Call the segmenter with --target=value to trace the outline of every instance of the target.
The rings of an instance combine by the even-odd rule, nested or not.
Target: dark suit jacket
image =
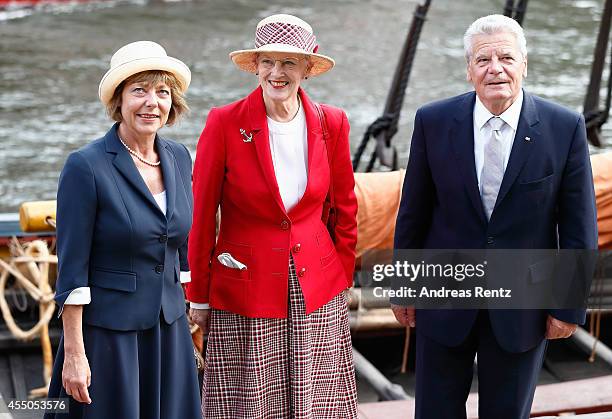
[[[159,320],[161,311],[166,322],[171,323],[185,314],[184,294],[179,279],[179,270],[189,271],[186,255],[187,238],[192,219],[191,172],[191,156],[183,145],[157,137],[156,147],[160,156],[167,201],[166,215],[160,210],[127,151],[118,140],[116,123],[105,136],[70,154],[60,176],[57,200],[57,245],[59,261],[59,273],[55,298],[61,309],[71,291],[79,287],[90,287],[92,302],[84,307],[84,323],[116,330],[143,330],[151,327]]]
[[[409,159],[395,233],[395,249],[438,248],[445,249],[597,249],[596,207],[584,120],[579,114],[526,92],[510,157],[490,221],[486,219],[478,188],[474,157],[473,112],[476,94],[472,92],[427,105],[417,111]],[[490,310],[490,319],[498,342],[508,351],[521,352],[532,348],[544,338],[546,314],[551,314],[560,320],[581,324],[585,319],[585,310]],[[477,315],[477,310],[417,310],[417,326],[420,331],[438,342],[451,346],[459,345],[467,336]]]

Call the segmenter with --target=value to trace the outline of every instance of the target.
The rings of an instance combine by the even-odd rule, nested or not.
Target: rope
[[[57,264],[57,256],[51,255],[46,243],[40,239],[22,246],[14,236],[9,244],[9,248],[12,256],[8,263],[0,259],[0,310],[6,325],[15,338],[22,340],[31,340],[39,336],[42,351],[43,365],[43,374],[44,386],[30,390],[30,397],[47,397],[52,373],[53,357],[49,333],[49,323],[55,310],[55,304],[53,300],[54,293],[49,283],[49,264]],[[38,309],[39,321],[35,326],[25,332],[15,322],[5,298],[5,291],[9,274],[15,278],[15,285],[26,290],[34,300],[38,302]],[[22,273],[22,269],[18,269],[18,264],[25,265],[25,271],[29,274],[29,278]],[[47,222],[54,227],[54,220],[48,218]]]
[[[371,158],[366,171],[371,171],[377,159],[381,159],[384,149],[392,148],[395,156],[396,152],[391,144],[391,140],[398,130],[398,124],[407,86],[409,81],[419,39],[426,17],[431,0],[427,0],[422,4],[417,5],[412,22],[397,65],[383,115],[375,120],[367,129],[353,159],[353,171],[357,170],[362,156],[371,137],[376,137],[378,144]],[[396,158],[393,158],[393,166],[397,165]],[[393,171],[397,167],[391,167]]]
[[[518,4],[515,9],[515,14],[513,17],[521,26],[524,19],[525,13],[526,13],[528,0],[520,0]]]
[[[599,342],[601,325],[602,311],[598,310],[592,314],[590,320],[590,334],[594,337],[594,341],[592,349],[588,361],[592,364],[595,360],[597,343]]]
[[[26,296],[22,293],[14,293],[10,295],[12,300],[13,305],[19,312],[24,313],[28,308],[28,301]]]
[[[56,229],[56,220],[50,216],[45,219],[45,220],[48,225],[55,229]]]
[[[398,131],[397,127],[399,120],[400,114],[403,104],[406,90],[409,80],[413,62],[415,57],[419,39],[422,28],[426,19],[426,15],[431,1],[429,0],[423,5],[418,5],[414,15],[413,27],[411,28],[407,54],[408,58],[406,66],[402,69],[400,82],[397,88],[398,94],[392,97],[390,109],[393,111],[387,114],[392,117],[391,127],[386,136],[386,145],[390,146],[390,140]]]
[[[588,361],[592,363],[595,361],[597,345],[600,339],[601,326],[603,297],[604,277],[605,279],[607,261],[612,260],[608,257],[603,257],[599,262],[594,279],[595,283],[591,292],[593,294],[597,296],[596,300],[591,304],[595,308],[591,311],[591,315],[589,321],[589,333],[594,337],[594,341]]]
[[[47,326],[55,310],[53,299],[54,294],[48,281],[49,263],[57,263],[57,257],[50,255],[46,243],[40,240],[31,242],[22,247],[14,237],[10,249],[14,255],[8,263],[0,258],[0,267],[2,271],[0,275],[0,310],[8,328],[15,338],[26,341],[31,340],[38,336],[43,328]],[[5,297],[5,290],[10,273],[16,279],[16,285],[24,289],[39,304],[41,313],[38,323],[26,332],[16,324]],[[17,263],[25,264],[30,277],[29,279],[17,268]]]
[[[610,50],[610,67],[608,75],[607,95],[606,97],[605,108],[602,110],[594,110],[588,111],[584,113],[586,128],[589,129],[596,127],[599,131],[603,125],[607,122],[612,102],[612,47]]]
[[[397,124],[392,130],[392,122],[395,118],[393,114],[384,114],[378,118],[371,124],[367,128],[353,158],[353,170],[356,170],[360,162],[362,156],[371,137],[376,137],[386,130],[388,137],[391,132],[390,138],[397,132]]]
[[[403,354],[401,368],[401,373],[406,373],[407,371],[408,356],[409,352],[410,337],[411,331],[409,326],[408,326],[404,329],[406,329],[406,334],[404,344]]]
[[[505,3],[503,14],[508,17],[512,18],[518,22],[521,26],[524,19],[525,13],[526,13],[528,0],[519,0],[518,4],[515,6],[515,0],[507,0]]]
[[[503,13],[505,15],[504,16],[512,18],[512,16],[514,8],[514,0],[506,0]]]

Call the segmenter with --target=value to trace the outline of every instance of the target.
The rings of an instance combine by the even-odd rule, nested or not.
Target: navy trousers
[[[150,329],[139,331],[117,331],[84,325],[84,344],[91,371],[91,384],[88,390],[92,401],[89,405],[80,403],[67,395],[61,381],[64,354],[62,337],[56,358],[48,397],[70,398],[68,414],[46,414],[44,419],[201,419],[201,403],[192,343],[185,315],[171,324],[167,324],[161,317],[157,325]]]
[[[480,310],[476,321],[467,339],[458,347],[448,347],[437,342],[417,331],[416,378],[416,419],[466,419],[466,403],[472,381],[475,355],[477,354],[477,367],[480,419],[528,419],[539,374],[543,361],[547,342],[545,339],[533,349],[520,353],[510,353],[500,347],[493,333],[487,310]]]

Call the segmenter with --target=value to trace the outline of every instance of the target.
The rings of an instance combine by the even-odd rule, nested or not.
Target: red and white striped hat
[[[285,14],[276,14],[263,19],[258,23],[255,35],[255,49],[233,51],[229,55],[238,68],[251,73],[256,73],[256,57],[258,53],[267,52],[278,52],[304,55],[309,57],[311,64],[311,68],[308,76],[315,76],[330,70],[335,64],[333,59],[324,55],[317,54],[318,46],[316,42],[316,38],[310,25],[296,16]]]

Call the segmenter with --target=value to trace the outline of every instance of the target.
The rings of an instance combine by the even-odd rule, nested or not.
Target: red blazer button
[[[289,225],[288,221],[284,220],[283,220],[280,225],[280,227],[282,230],[286,230],[289,229]]]
[[[306,272],[306,268],[301,268],[299,272],[298,271],[298,276],[300,277],[304,277],[304,276]]]
[[[299,252],[301,248],[301,244],[299,243],[298,243],[293,246],[293,251],[294,253],[298,253]]]

